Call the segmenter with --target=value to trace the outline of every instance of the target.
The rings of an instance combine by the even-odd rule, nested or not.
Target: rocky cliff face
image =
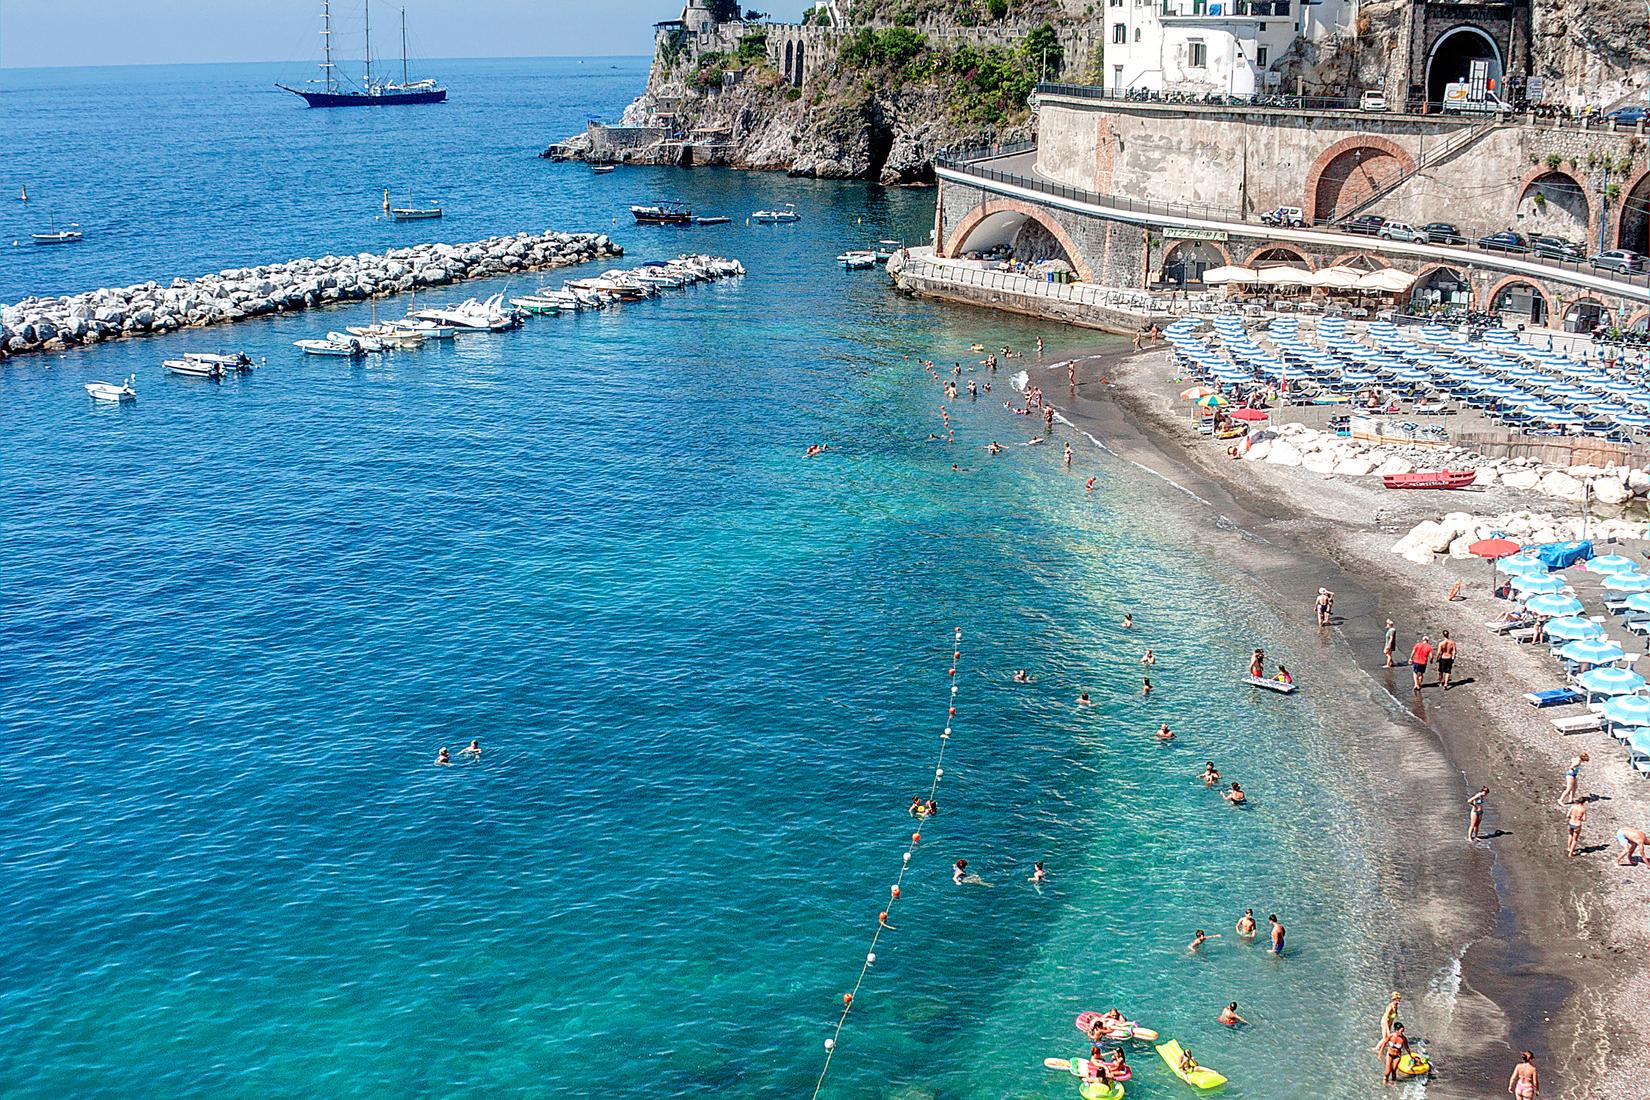
[[[1537,0],[1533,10],[1532,57],[1534,73],[1573,89],[1585,89],[1598,105],[1609,106],[1629,97],[1642,105],[1646,89],[1650,87],[1650,5],[1641,0]]]

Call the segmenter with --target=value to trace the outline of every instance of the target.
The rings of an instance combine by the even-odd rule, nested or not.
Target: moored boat
[[[1383,475],[1383,485],[1389,489],[1461,489],[1471,486],[1476,480],[1477,469],[1457,470],[1447,470]]]
[[[429,207],[425,208],[409,207],[401,207],[399,208],[391,208],[390,212],[394,221],[405,221],[439,219],[444,215],[441,207]]]
[[[408,69],[405,9],[401,16],[402,80],[398,82],[375,79],[373,72],[370,32],[370,5],[364,5],[365,50],[365,72],[363,82],[358,89],[347,87],[340,82],[332,54],[333,34],[329,0],[323,0],[322,29],[324,60],[321,66],[323,75],[319,90],[307,90],[276,84],[278,88],[300,96],[310,108],[326,108],[352,106],[385,106],[444,102],[448,91],[431,79],[409,80]]]
[[[851,250],[838,256],[837,260],[845,270],[862,270],[874,267],[876,263],[876,257],[874,252],[867,250]]]
[[[524,310],[530,314],[539,315],[560,313],[561,308],[560,300],[531,295],[510,298],[510,304]]]
[[[122,385],[117,385],[105,382],[85,383],[85,389],[92,400],[117,402],[135,401],[135,376],[129,376]]]
[[[223,373],[235,372],[245,372],[252,369],[252,360],[244,353],[219,353],[185,352],[183,358],[187,360],[217,365]]]
[[[631,205],[630,210],[636,222],[640,224],[691,225],[695,221],[691,208],[686,203],[667,200],[652,204]]]
[[[309,355],[344,357],[354,358],[365,354],[358,340],[351,338],[346,341],[308,339],[296,341],[294,345]]]
[[[170,373],[187,377],[206,378],[216,380],[223,376],[223,368],[219,363],[186,357],[185,358],[163,360],[163,368]]]
[[[326,333],[326,341],[341,344],[354,342],[362,352],[371,353],[380,353],[385,349],[382,342],[374,338],[355,335],[347,331],[330,331]]]
[[[752,221],[762,223],[790,223],[799,221],[801,216],[795,209],[794,204],[786,203],[782,209],[774,210],[762,210],[754,211],[751,216]]]

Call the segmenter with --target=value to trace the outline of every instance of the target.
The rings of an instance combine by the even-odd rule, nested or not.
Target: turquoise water
[[[0,812],[9,841],[0,852],[0,1080],[11,1095],[809,1095],[913,825],[904,806],[928,785],[945,709],[951,630],[964,630],[956,721],[939,802],[827,1078],[824,1096],[1070,1097],[1076,1090],[1040,1060],[1082,1050],[1072,1016],[1117,1003],[1234,1078],[1228,1096],[1367,1095],[1376,983],[1359,943],[1381,911],[1357,854],[1363,839],[1333,796],[1345,763],[1308,700],[1249,699],[1230,684],[1254,643],[1292,663],[1292,640],[1199,552],[1197,513],[1123,463],[1083,447],[1071,474],[1002,406],[1012,362],[979,402],[954,405],[955,445],[939,444],[941,394],[912,358],[961,359],[972,341],[1061,352],[1097,337],[894,297],[876,275],[844,275],[828,258],[851,243],[926,234],[932,195],[732,173],[623,171],[605,178],[512,153],[467,187],[483,214],[429,231],[448,240],[519,227],[602,228],[636,198],[674,194],[732,215],[787,200],[807,211],[799,226],[615,232],[636,259],[696,248],[741,257],[751,274],[596,316],[536,319],[525,329],[355,367],[302,358],[289,342],[366,315],[357,307],[113,345],[0,368],[0,497],[6,544],[0,636]],[[4,277],[84,289],[148,268],[158,276],[252,259],[367,246],[390,229],[317,195],[242,241],[210,213],[220,196],[197,183],[201,214],[145,243],[102,240]],[[448,125],[418,155],[434,167],[483,143],[525,152],[577,125],[584,106],[505,118],[478,138]],[[163,355],[232,345],[268,363],[219,386],[163,376]],[[1282,961],[1231,941],[1231,924],[1245,906],[1284,916],[1292,949]],[[514,77],[478,64],[495,98],[565,79],[568,62],[521,62]],[[136,406],[90,407],[82,381],[138,374]],[[1212,757],[1256,804],[1234,812],[1192,777]],[[1130,1097],[1187,1095],[1143,1047]],[[297,143],[345,122],[294,109],[276,117]],[[109,74],[57,72],[55,86],[95,105]],[[145,153],[157,178],[197,161],[194,148]],[[436,748],[483,743],[481,762],[437,769]],[[1160,653],[1150,703],[1137,698],[1142,646]],[[1212,1019],[1233,998],[1256,1026],[1227,1034]],[[954,887],[948,865],[962,856],[992,887]],[[332,156],[367,157],[401,115]],[[1183,952],[1193,927],[1226,934],[1195,959]],[[628,83],[609,80],[603,110],[616,115]],[[1025,881],[1036,858],[1053,872],[1040,892]],[[1167,718],[1180,735],[1171,747],[1149,736]],[[82,186],[62,163],[53,189]]]

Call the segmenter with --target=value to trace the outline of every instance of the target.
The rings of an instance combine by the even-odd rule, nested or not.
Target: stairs
[[[1336,210],[1335,221],[1341,221],[1364,212],[1420,173],[1446,162],[1477,143],[1504,123],[1498,116],[1492,115],[1473,126],[1458,132],[1426,152],[1412,170],[1402,171],[1376,188],[1370,196],[1349,207]]]

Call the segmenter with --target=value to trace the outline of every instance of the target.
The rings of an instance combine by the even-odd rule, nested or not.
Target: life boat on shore
[[[1447,470],[1383,475],[1383,484],[1388,489],[1462,489],[1470,486],[1476,481],[1476,469],[1458,470]]]

